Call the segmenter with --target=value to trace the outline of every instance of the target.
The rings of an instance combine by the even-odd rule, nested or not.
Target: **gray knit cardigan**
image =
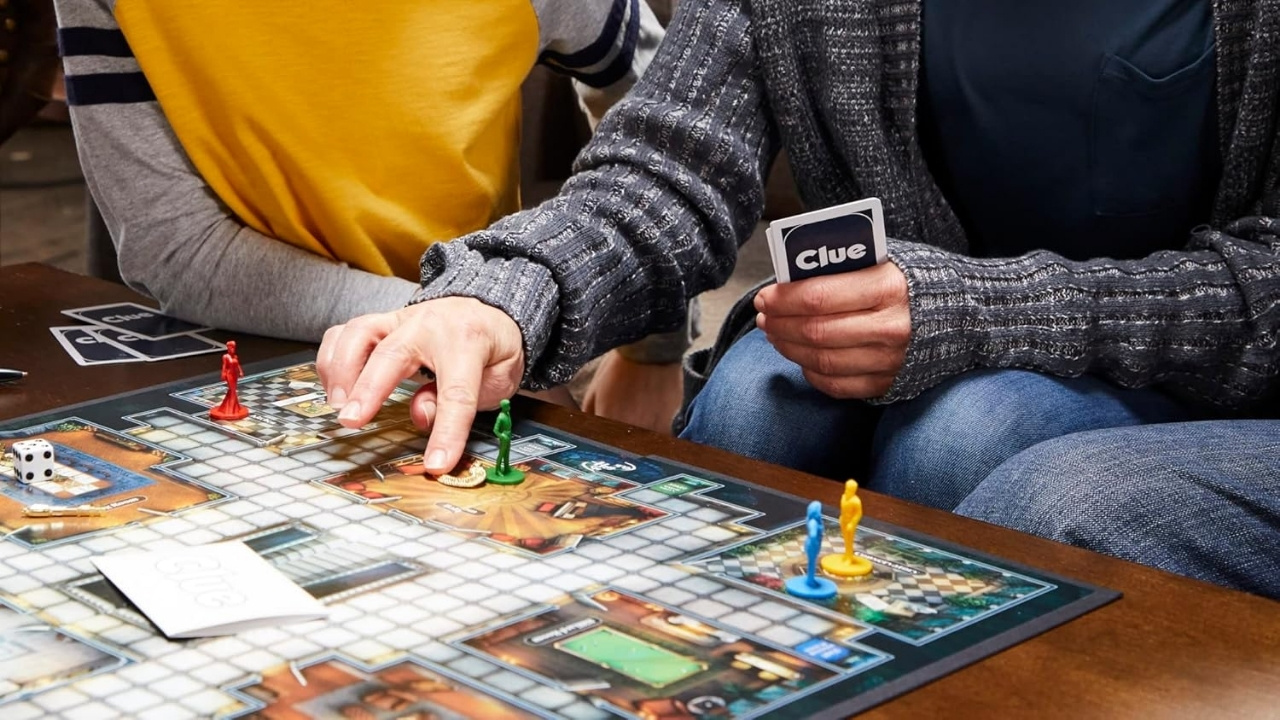
[[[724,283],[762,211],[764,178],[779,149],[786,147],[805,204],[818,208],[872,195],[883,199],[890,238],[889,254],[908,279],[912,332],[904,367],[882,403],[910,398],[947,378],[974,368],[1015,366],[1063,376],[1095,373],[1129,388],[1159,383],[1237,414],[1272,413],[1280,376],[1280,145],[1276,120],[1280,98],[1280,0],[1214,0],[1218,109],[1224,166],[1210,225],[1190,233],[1185,248],[1134,260],[1071,261],[1043,250],[1012,259],[968,257],[969,242],[924,162],[918,141],[916,112],[921,39],[920,0],[692,0],[680,4],[660,54],[632,94],[608,115],[559,196],[455,243],[436,244],[423,256],[420,301],[448,295],[473,296],[510,314],[523,331],[530,388],[565,382],[589,358],[651,333],[674,329],[682,322],[687,299]]]

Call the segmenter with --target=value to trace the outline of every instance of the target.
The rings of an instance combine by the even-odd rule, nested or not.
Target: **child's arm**
[[[113,18],[108,0],[57,0],[73,125],[87,182],[109,228],[119,256],[121,274],[130,286],[158,300],[166,314],[226,329],[317,342],[328,327],[365,313],[391,310],[403,306],[417,287],[415,283],[366,273],[298,249],[245,227],[216,197],[194,169],[174,135]]]
[[[593,130],[609,108],[627,93],[647,67],[664,36],[664,30],[645,0],[533,0],[541,31],[539,62],[572,78],[582,106]]]

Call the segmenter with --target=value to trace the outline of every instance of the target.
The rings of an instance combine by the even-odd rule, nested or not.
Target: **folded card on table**
[[[233,541],[153,552],[122,552],[94,558],[92,563],[167,636],[175,639],[227,635],[253,628],[310,621],[327,617],[328,609],[242,542]]]

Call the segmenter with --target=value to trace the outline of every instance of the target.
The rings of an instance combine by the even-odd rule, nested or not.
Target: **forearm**
[[[1245,219],[1222,231],[1203,231],[1184,252],[1162,252],[1138,261],[1096,260],[1078,263],[1043,251],[1016,258],[972,259],[914,243],[891,242],[890,255],[909,279],[912,336],[903,369],[883,403],[910,398],[946,378],[979,367],[1019,367],[1067,377],[1093,372],[1128,388],[1164,383],[1202,402],[1247,409],[1276,391],[1280,354],[1274,339],[1280,331],[1280,241],[1255,219]]]
[[[216,198],[191,166],[154,100],[149,102],[73,105],[72,116],[85,177],[116,245],[122,275],[129,285],[157,299],[166,313],[189,320],[231,330],[317,342],[328,327],[364,313],[386,311],[404,305],[417,287],[409,281],[375,276],[311,254],[259,234],[241,224]],[[112,59],[68,57],[68,72],[137,69],[132,58]]]
[[[749,236],[762,206],[764,177],[774,152],[774,131],[767,121],[762,90],[756,77],[749,19],[736,1],[713,0],[682,5],[658,56],[633,92],[611,112],[578,162],[578,171],[558,197],[456,243],[433,247],[423,258],[423,287],[416,300],[452,295],[473,296],[512,315],[524,333],[530,387],[563,383],[589,358],[652,333],[675,330],[685,322],[687,299],[726,280],[734,265],[738,243]]]
[[[328,328],[364,314],[394,310],[406,304],[417,289],[417,284],[399,278],[378,276],[325,259],[261,235],[229,218],[215,224],[204,237],[180,244],[123,234],[127,241],[120,245],[121,274],[132,287],[156,299],[166,314],[222,329],[317,343]]]

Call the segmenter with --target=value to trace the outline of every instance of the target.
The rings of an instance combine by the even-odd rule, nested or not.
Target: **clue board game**
[[[521,484],[454,487],[424,475],[419,459],[426,441],[408,419],[409,386],[392,395],[371,425],[356,431],[339,426],[308,356],[300,354],[245,368],[238,395],[249,416],[231,422],[209,420],[226,387],[207,376],[0,424],[0,444],[43,439],[53,448],[56,473],[23,483],[8,452],[0,463],[0,712],[8,720],[39,717],[158,718],[674,718],[835,717],[856,713],[1112,601],[1117,594],[931,539],[921,533],[864,519],[856,532],[857,555],[872,564],[864,577],[837,579],[835,597],[810,601],[788,594],[783,583],[806,571],[806,500],[657,457],[640,457],[516,417],[508,461],[526,475]],[[119,550],[171,548],[239,539],[329,608],[328,619],[196,640],[168,641],[96,571],[90,558]],[[481,415],[462,465],[491,465],[499,452],[491,415]],[[825,508],[818,520],[824,553],[842,547],[839,508]],[[48,510],[89,506],[92,514],[60,516]]]

